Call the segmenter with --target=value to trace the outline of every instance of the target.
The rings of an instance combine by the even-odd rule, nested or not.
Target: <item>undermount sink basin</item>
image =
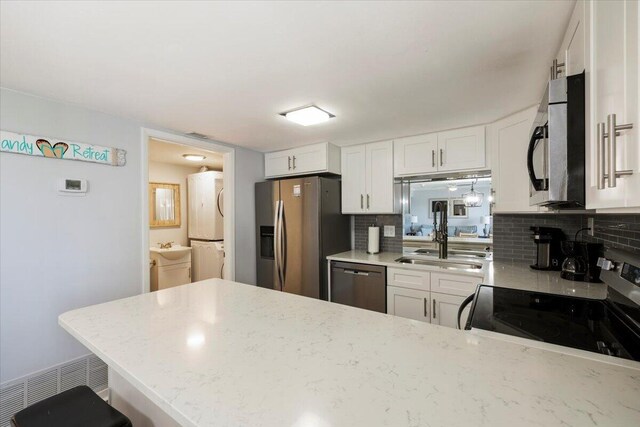
[[[465,250],[457,250],[453,249],[448,251],[448,255],[460,257],[479,258],[486,258],[488,255],[488,253],[483,251]],[[415,251],[416,254],[438,256],[438,249],[419,249]]]
[[[163,249],[156,247],[151,247],[150,250],[152,253],[157,254],[163,257],[168,260],[176,260],[182,258],[190,252],[192,248],[188,247],[180,246],[177,245],[170,248]]]
[[[478,270],[482,268],[482,264],[469,262],[459,261],[454,261],[435,259],[428,259],[413,257],[406,257],[401,257],[395,260],[395,262],[405,264],[426,265],[435,266],[447,269],[458,270]]]

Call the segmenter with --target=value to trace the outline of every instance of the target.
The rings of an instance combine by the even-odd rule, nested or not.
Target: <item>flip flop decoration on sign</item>
[[[15,133],[2,130],[0,132],[1,147],[0,151],[10,153],[21,154],[40,157],[91,162],[115,166],[124,166],[126,163],[126,151],[121,149],[92,145],[83,143],[69,142],[65,142],[49,138]],[[57,141],[52,145],[51,140]]]
[[[48,140],[42,139],[38,139],[36,142],[36,146],[45,157],[56,158],[62,159],[65,153],[69,148],[68,144],[63,142],[59,142],[53,145],[53,148]]]

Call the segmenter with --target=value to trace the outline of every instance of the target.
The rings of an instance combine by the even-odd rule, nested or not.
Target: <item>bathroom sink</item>
[[[428,265],[435,266],[447,269],[456,270],[477,270],[482,269],[482,264],[469,262],[459,261],[454,261],[435,259],[428,259],[413,257],[409,257],[405,256],[399,258],[395,260],[395,262],[405,264],[424,265]]]
[[[478,258],[486,258],[488,255],[488,253],[484,251],[464,250],[457,250],[453,249],[448,251],[448,255],[453,256],[459,257]],[[423,255],[427,255],[438,256],[438,249],[419,249],[415,251],[415,254]]]
[[[192,247],[186,247],[177,245],[170,248],[163,249],[156,247],[151,247],[150,250],[153,253],[161,256],[168,260],[177,260],[184,257],[191,251]]]

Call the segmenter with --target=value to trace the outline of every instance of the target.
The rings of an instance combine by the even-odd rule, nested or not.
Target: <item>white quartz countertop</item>
[[[67,312],[61,315],[58,323],[183,426],[265,426],[271,427],[389,426],[625,426],[640,425],[640,363],[627,367],[530,347],[439,326],[218,279],[213,279]]]
[[[485,260],[465,258],[450,256],[448,260],[472,261],[483,265],[482,270],[447,270],[437,266],[428,266],[413,264],[403,264],[395,262],[396,259],[410,253],[383,252],[373,255],[361,250],[352,250],[326,257],[330,260],[380,265],[397,268],[447,272],[453,274],[460,274],[480,277],[482,283],[489,285],[587,298],[596,299],[604,299],[607,295],[606,285],[602,283],[591,283],[571,281],[561,278],[559,271],[548,271],[534,270],[529,267],[529,263],[494,260]],[[437,257],[427,256],[419,256],[430,259],[437,259]]]

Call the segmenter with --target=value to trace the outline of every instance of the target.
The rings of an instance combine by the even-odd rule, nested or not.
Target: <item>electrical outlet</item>
[[[395,226],[391,225],[385,225],[384,228],[384,237],[395,237]]]
[[[592,217],[587,219],[587,227],[589,228],[588,233],[590,236],[594,236],[595,228],[595,219]]]

